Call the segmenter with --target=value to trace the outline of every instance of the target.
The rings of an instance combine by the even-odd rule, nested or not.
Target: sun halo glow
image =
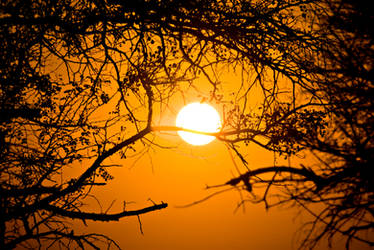
[[[176,126],[201,132],[210,132],[214,133],[219,131],[221,127],[221,121],[220,116],[214,108],[208,104],[204,103],[194,102],[196,103],[191,103],[183,107],[180,111],[177,116],[176,122]],[[216,138],[212,136],[205,135],[182,131],[178,131],[179,136],[185,141],[190,144],[195,145],[205,145],[209,143]]]

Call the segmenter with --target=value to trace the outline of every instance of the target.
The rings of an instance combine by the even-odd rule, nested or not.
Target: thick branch
[[[162,204],[157,204],[152,206],[137,210],[128,211],[124,211],[120,213],[113,214],[95,213],[90,213],[78,211],[70,211],[55,206],[49,205],[46,208],[46,210],[50,211],[62,216],[67,217],[74,219],[90,220],[99,221],[117,221],[121,218],[131,216],[136,216],[142,214],[143,214],[157,210],[160,210],[165,208],[169,205],[166,203],[160,203]]]
[[[312,171],[305,168],[297,168],[285,166],[275,166],[271,167],[259,168],[252,171],[249,171],[237,177],[230,180],[225,183],[227,185],[231,185],[235,186],[236,185],[241,181],[245,181],[249,180],[249,177],[268,173],[278,173],[283,172],[291,174],[296,174],[305,177],[306,179],[315,183],[317,187],[321,187],[320,186],[324,180],[323,178],[317,175]]]
[[[73,192],[77,190],[81,187],[85,180],[89,178],[96,170],[100,166],[103,161],[109,157],[123,148],[133,143],[142,138],[151,131],[149,130],[151,129],[146,128],[135,135],[129,138],[118,144],[112,148],[102,153],[95,161],[78,179],[74,184],[61,191],[62,192],[58,195],[60,196]]]
[[[30,212],[43,208],[48,207],[49,203],[55,200],[68,194],[76,191],[85,184],[85,181],[92,176],[93,173],[100,167],[102,162],[109,157],[123,148],[137,141],[142,138],[150,132],[150,128],[146,128],[141,131],[135,135],[127,139],[108,150],[103,152],[83,174],[71,185],[59,191],[54,193],[34,204],[29,206],[30,207],[24,208],[18,207],[9,214],[5,216],[5,220],[13,219],[23,214],[25,209]]]

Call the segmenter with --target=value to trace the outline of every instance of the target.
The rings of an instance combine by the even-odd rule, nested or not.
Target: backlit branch
[[[96,213],[91,213],[79,211],[70,211],[66,209],[57,207],[55,206],[49,205],[45,207],[45,210],[55,213],[62,216],[74,219],[88,220],[101,221],[117,221],[122,218],[125,217],[132,216],[136,216],[157,210],[163,209],[167,207],[169,205],[166,203],[160,203],[162,204],[158,204],[148,207],[137,210],[126,211],[126,210],[122,212],[114,214]]]

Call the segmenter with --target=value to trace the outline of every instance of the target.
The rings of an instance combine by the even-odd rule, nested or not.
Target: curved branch
[[[317,187],[318,190],[322,183],[325,179],[315,174],[312,170],[308,170],[307,168],[297,168],[285,166],[271,166],[273,167],[268,167],[260,168],[250,171],[247,172],[235,178],[233,178],[225,183],[225,185],[230,185],[234,186],[236,185],[241,181],[245,182],[244,183],[248,182],[249,178],[249,177],[268,173],[278,173],[282,172],[292,174],[296,174],[304,177],[308,180],[314,182]]]
[[[92,164],[74,183],[59,191],[55,192],[41,200],[37,203],[31,205],[27,207],[18,207],[13,210],[8,214],[4,216],[5,220],[13,219],[24,214],[25,209],[30,212],[32,212],[41,208],[49,207],[49,203],[55,200],[68,194],[76,191],[83,186],[86,180],[91,177],[94,172],[100,167],[103,161],[123,148],[139,140],[149,133],[151,130],[150,128],[146,128],[141,131],[133,136],[127,139],[108,150],[104,152],[100,155],[97,158]]]
[[[117,221],[122,218],[125,217],[132,216],[136,216],[157,210],[160,210],[165,208],[169,205],[168,204],[162,202],[161,204],[157,204],[149,207],[146,207],[142,209],[129,211],[124,211],[120,213],[113,214],[97,213],[90,213],[78,211],[68,211],[68,210],[51,205],[46,206],[46,210],[57,214],[62,216],[67,217],[74,219],[88,220],[101,221]]]

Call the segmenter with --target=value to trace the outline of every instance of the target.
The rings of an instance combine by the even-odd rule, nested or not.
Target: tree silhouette
[[[366,238],[362,232],[369,232],[373,227],[373,177],[369,168],[373,160],[373,117],[372,84],[373,33],[370,25],[374,18],[363,1],[343,0],[278,0],[274,1],[206,0],[179,1],[175,0],[115,0],[97,1],[93,0],[27,1],[1,1],[0,18],[1,35],[0,86],[0,136],[1,248],[32,247],[48,244],[68,248],[72,244],[82,248],[87,246],[98,247],[101,241],[119,247],[105,235],[92,234],[80,235],[74,232],[67,222],[72,219],[109,221],[165,208],[168,204],[162,203],[134,211],[124,210],[114,214],[85,212],[84,203],[93,188],[103,186],[113,178],[107,159],[116,153],[125,158],[131,156],[132,151],[157,146],[153,141],[156,131],[181,129],[164,126],[152,126],[156,105],[167,106],[170,99],[185,87],[200,88],[195,79],[202,76],[210,82],[212,90],[208,100],[223,104],[226,110],[222,131],[213,135],[229,145],[245,166],[244,144],[253,143],[286,157],[305,152],[313,154],[318,162],[295,166],[271,166],[252,169],[225,183],[250,192],[249,201],[264,202],[267,207],[285,203],[296,204],[312,212],[310,205],[320,204],[322,208],[311,223],[301,247],[312,248],[325,237],[331,240],[338,232],[347,235],[347,249],[353,238],[373,245],[369,234]],[[243,76],[235,94],[228,97],[220,83],[219,72],[222,66],[241,71]],[[254,108],[249,101],[253,95],[261,96],[262,102]],[[79,174],[68,170],[80,166]],[[263,192],[262,196],[254,195],[258,190]],[[256,188],[265,184],[263,189]]]
[[[301,243],[301,247],[313,249],[321,240],[326,238],[332,247],[335,234],[342,234],[346,236],[346,248],[349,249],[353,238],[372,246],[374,245],[372,232],[373,226],[373,175],[370,170],[373,160],[373,103],[372,99],[373,83],[373,31],[368,27],[374,16],[366,10],[365,3],[361,1],[336,1],[312,2],[300,6],[301,16],[314,22],[316,34],[310,46],[302,47],[302,52],[291,56],[300,75],[292,80],[293,84],[304,89],[304,103],[295,103],[295,98],[290,102],[276,104],[274,110],[269,113],[264,112],[260,118],[251,112],[233,111],[238,118],[232,127],[239,127],[231,138],[223,137],[222,139],[233,143],[233,148],[238,141],[254,142],[287,158],[291,155],[307,151],[315,157],[315,161],[306,163],[297,167],[292,165],[263,167],[250,170],[236,178],[230,180],[225,184],[236,186],[247,190],[254,195],[249,197],[248,201],[256,203],[263,202],[267,208],[281,204],[298,205],[310,212],[316,219],[305,225],[304,239]],[[254,187],[266,185],[259,195],[255,195]],[[237,152],[243,163],[247,164],[241,153]],[[260,128],[252,132],[254,125]],[[317,8],[313,3],[320,4]]]

